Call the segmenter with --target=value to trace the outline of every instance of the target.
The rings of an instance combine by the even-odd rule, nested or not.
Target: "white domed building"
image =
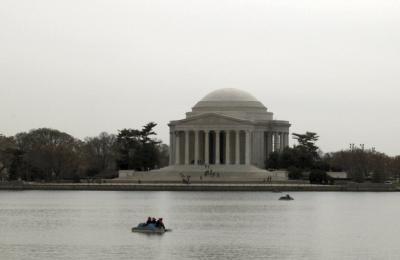
[[[202,176],[206,170],[211,170],[223,178],[242,180],[251,180],[263,178],[270,176],[276,179],[286,178],[286,173],[281,173],[278,177],[277,172],[273,174],[265,169],[265,160],[272,151],[280,151],[288,145],[290,123],[287,121],[273,120],[273,113],[269,112],[265,106],[252,95],[244,91],[231,88],[226,88],[211,92],[198,102],[187,115],[185,119],[171,121],[169,125],[170,131],[170,162],[168,167],[153,171],[155,179],[166,179],[162,177],[179,178],[179,175]]]
[[[290,125],[288,121],[273,120],[273,113],[269,112],[265,106],[252,95],[244,91],[231,88],[226,88],[214,91],[208,94],[193,107],[191,112],[187,112],[185,119],[170,122],[170,164],[182,168],[181,166],[195,166],[209,165],[219,172],[232,171],[246,172],[254,167],[265,170],[265,161],[269,153],[281,150],[288,145],[289,131]]]

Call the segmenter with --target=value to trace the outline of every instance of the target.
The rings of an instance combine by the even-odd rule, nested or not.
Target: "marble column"
[[[204,131],[205,135],[205,139],[204,137],[205,143],[205,160],[204,158],[205,162],[203,162],[207,165],[209,165],[209,131],[207,130]]]
[[[230,131],[228,130],[224,132],[226,133],[225,136],[226,137],[225,140],[226,143],[225,148],[225,164],[229,165],[230,163]]]
[[[285,135],[282,131],[280,134],[280,152],[282,152],[285,147],[284,142],[284,135]]]
[[[288,133],[283,133],[283,146],[284,148],[288,147]]]
[[[280,145],[279,138],[279,134],[276,132],[274,132],[274,152],[280,151],[279,150],[279,143]]]
[[[172,155],[174,151],[173,150],[173,132],[170,132],[169,150],[169,165],[172,165],[173,163],[173,157]]]
[[[289,133],[286,133],[285,139],[285,143],[286,147],[289,147]]]
[[[195,136],[194,149],[194,164],[197,165],[198,165],[199,157],[199,131],[197,130],[194,131]]]
[[[176,131],[175,134],[175,138],[176,142],[175,147],[175,164],[178,165],[180,164],[180,138],[179,131]]]
[[[217,130],[215,132],[215,163],[216,165],[220,164],[220,132],[221,131]]]
[[[235,164],[238,165],[240,164],[240,131],[238,130],[234,133],[236,134],[235,151]]]
[[[251,143],[249,142],[251,142],[250,131],[247,130],[245,133],[246,133],[246,148],[245,153],[246,151],[245,158],[245,163],[246,165],[250,164],[251,154],[251,150],[250,152],[251,147]]]
[[[269,159],[269,155],[273,152],[273,133],[271,132],[267,132],[267,156]]]
[[[185,164],[188,165],[189,165],[189,133],[190,133],[187,129],[185,132]]]

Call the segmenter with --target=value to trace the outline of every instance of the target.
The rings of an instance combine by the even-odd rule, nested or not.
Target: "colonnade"
[[[252,146],[260,146],[264,145],[264,152],[263,157],[274,151],[281,151],[284,147],[288,146],[288,133],[284,132],[264,132],[265,136],[265,142],[257,139],[253,139],[253,130],[178,130],[170,132],[170,165],[208,165],[212,164],[217,165],[238,165],[243,164],[247,165],[252,164]]]

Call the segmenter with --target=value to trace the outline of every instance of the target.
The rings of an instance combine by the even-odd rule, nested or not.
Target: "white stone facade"
[[[236,166],[241,169],[245,166],[255,166],[261,169],[265,169],[265,160],[272,151],[280,151],[289,144],[289,131],[290,125],[288,121],[273,120],[273,113],[267,111],[266,107],[249,93],[235,89],[221,89],[210,93],[194,106],[191,112],[186,113],[186,119],[171,121],[169,125],[170,129],[170,166],[176,166],[182,170],[182,166],[197,168],[202,165],[218,166],[219,171],[223,171],[224,167],[231,170]]]

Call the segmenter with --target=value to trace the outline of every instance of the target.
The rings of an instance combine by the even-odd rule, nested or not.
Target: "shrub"
[[[327,173],[325,171],[318,169],[312,169],[309,175],[309,180],[311,184],[328,184],[329,180]]]
[[[72,179],[74,183],[80,183],[81,182],[80,177],[78,174],[74,174],[73,177],[73,179]]]
[[[291,165],[288,169],[288,175],[289,179],[293,179],[297,180],[302,178],[303,176],[302,170],[299,168],[292,166]]]

